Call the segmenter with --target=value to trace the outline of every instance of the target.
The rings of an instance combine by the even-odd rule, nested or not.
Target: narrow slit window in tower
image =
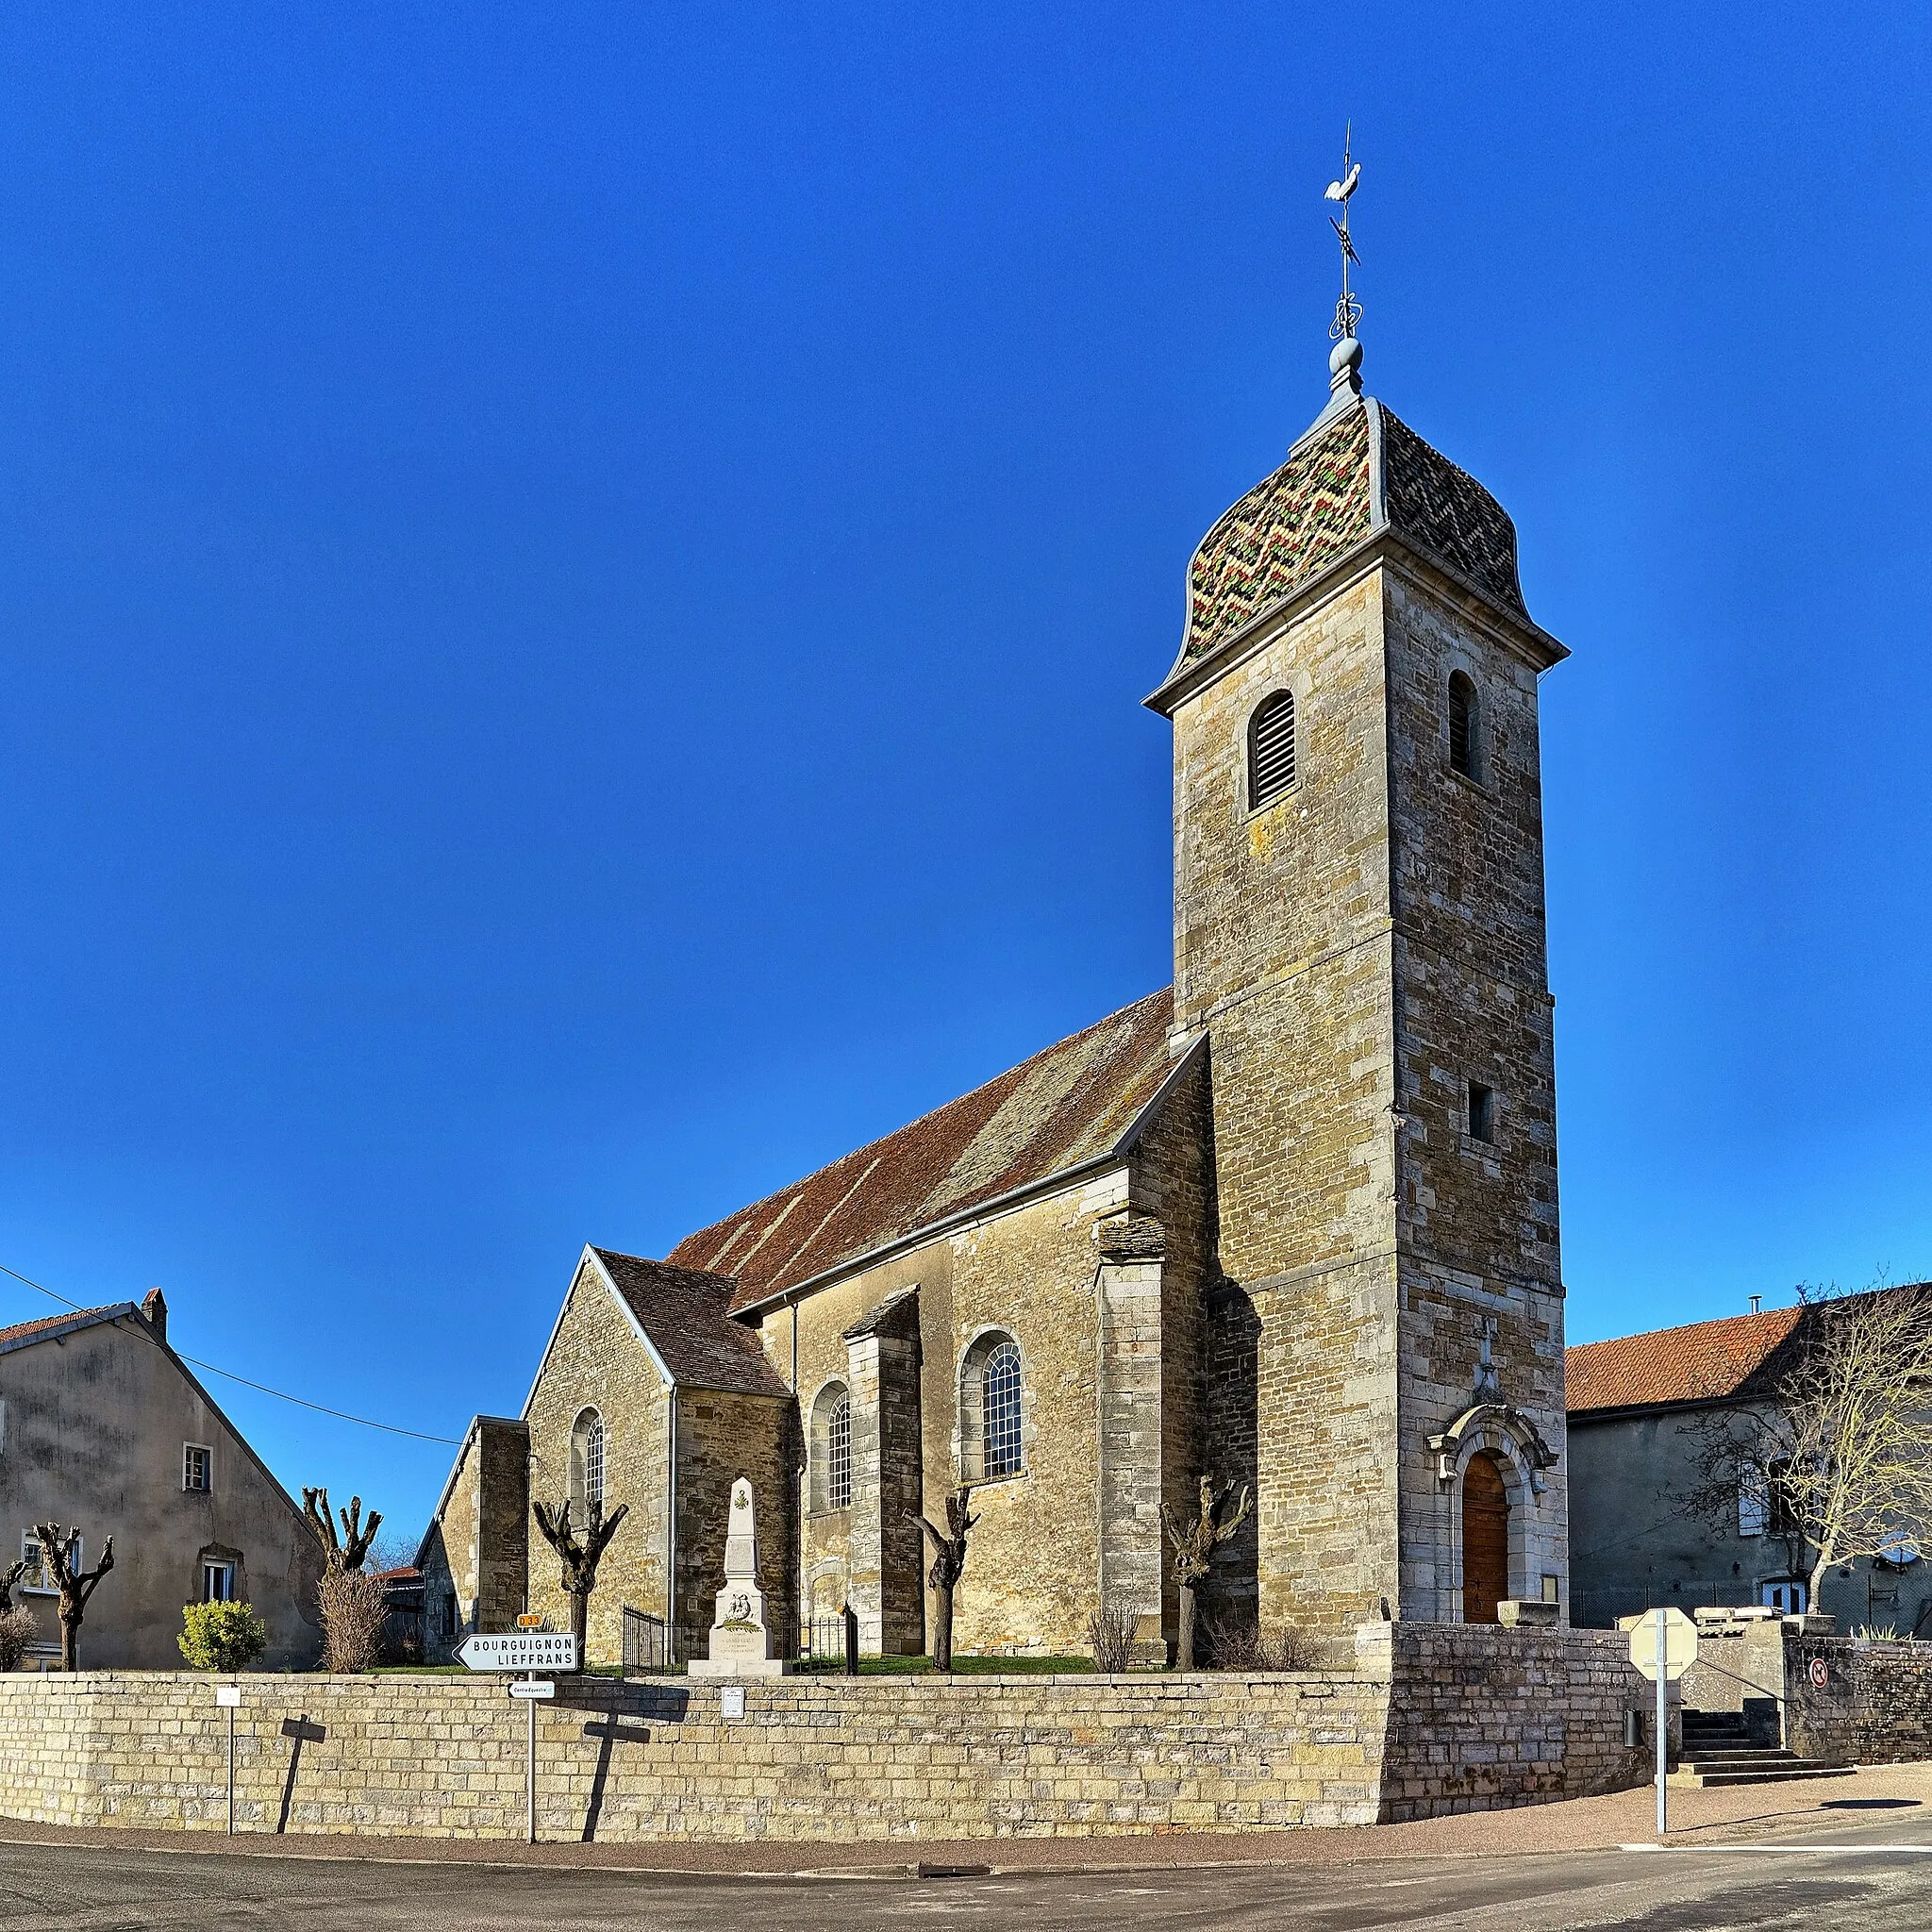
[[[1293,692],[1284,690],[1268,696],[1252,715],[1249,726],[1249,807],[1256,809],[1290,790],[1296,779],[1296,709]]]
[[[1450,676],[1448,692],[1450,765],[1455,772],[1472,778],[1478,777],[1479,699],[1473,680],[1464,672],[1457,671]]]
[[[1493,1091],[1487,1085],[1473,1080],[1468,1083],[1468,1131],[1472,1140],[1491,1143],[1493,1140]]]

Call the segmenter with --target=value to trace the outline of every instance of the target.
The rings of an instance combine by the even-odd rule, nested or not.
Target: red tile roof
[[[736,1279],[732,1309],[741,1310],[905,1236],[1113,1151],[1174,1069],[1165,1041],[1172,1019],[1172,991],[1162,990],[1041,1052],[972,1092],[683,1241],[669,1258],[677,1265]]]
[[[681,1384],[700,1388],[780,1396],[789,1394],[788,1385],[770,1362],[755,1331],[728,1316],[734,1284],[729,1278],[596,1248],[598,1258],[670,1373]]]
[[[1736,1393],[1795,1327],[1805,1309],[1794,1307],[1724,1319],[1569,1347],[1565,1352],[1566,1405],[1569,1413],[1715,1399]]]
[[[0,1349],[51,1336],[56,1331],[134,1312],[133,1304],[115,1304],[92,1308],[73,1310],[0,1328]]]

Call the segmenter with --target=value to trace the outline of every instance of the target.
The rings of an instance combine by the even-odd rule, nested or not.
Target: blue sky
[[[1574,1340],[1732,1311],[1804,1281],[1932,1275],[1932,1202],[1914,1108],[1926,1086],[1928,322],[1925,15],[1519,8],[991,6],[971,9],[413,6],[18,8],[0,34],[0,1262],[85,1303],[167,1290],[180,1346],[264,1382],[437,1434],[519,1405],[581,1242],[661,1254],[686,1231],[942,1101],[1169,976],[1168,727],[1140,706],[1174,654],[1188,551],[1320,407],[1334,264],[1320,192],[1355,118],[1367,386],[1494,491],[1518,521],[1529,608],[1575,653],[1543,686],[1566,1266]],[[326,1480],[421,1527],[448,1456],[213,1385],[289,1485]],[[53,1306],[0,1281],[0,1320]]]

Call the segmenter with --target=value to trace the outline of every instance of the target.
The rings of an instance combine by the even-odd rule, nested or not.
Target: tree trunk
[[[58,1615],[60,1628],[61,1670],[67,1674],[77,1671],[77,1644],[79,1617],[70,1617],[63,1606]]]
[[[951,1584],[941,1584],[935,1587],[935,1629],[934,1668],[941,1673],[950,1673],[952,1669],[952,1652],[954,1591]]]
[[[1821,1613],[1821,1598],[1823,1583],[1832,1566],[1833,1559],[1828,1552],[1822,1552],[1807,1579],[1807,1611]]]
[[[1177,1649],[1176,1669],[1183,1671],[1195,1670],[1196,1590],[1193,1584],[1184,1581],[1179,1584],[1179,1633]]]
[[[575,1591],[570,1594],[571,1617],[571,1627],[576,1641],[579,1670],[588,1669],[588,1650],[587,1646],[589,1591],[578,1592]]]

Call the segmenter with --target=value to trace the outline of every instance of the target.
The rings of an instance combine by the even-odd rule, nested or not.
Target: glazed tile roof
[[[1190,564],[1183,664],[1205,654],[1378,529],[1392,529],[1506,609],[1528,621],[1519,583],[1515,526],[1490,492],[1374,400],[1363,399],[1297,443],[1283,465],[1233,506],[1204,538]]]
[[[1795,1328],[1804,1310],[1795,1307],[1573,1346],[1565,1351],[1566,1406],[1571,1416],[1589,1411],[1709,1400],[1736,1394]]]
[[[754,1331],[728,1317],[734,1283],[724,1276],[598,1248],[593,1251],[672,1375],[682,1385],[746,1393],[787,1395],[788,1386],[767,1358]]]
[[[736,1279],[732,1308],[741,1310],[924,1227],[1114,1151],[1174,1069],[1165,1040],[1172,1018],[1172,992],[1164,989],[1047,1049],[945,1107],[685,1239],[669,1258],[677,1265]]]

